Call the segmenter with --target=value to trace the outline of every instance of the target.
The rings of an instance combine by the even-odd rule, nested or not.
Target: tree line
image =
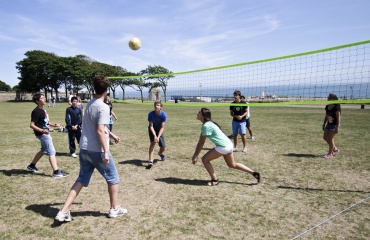
[[[143,91],[146,87],[150,91],[154,88],[160,87],[163,91],[165,102],[167,99],[166,92],[168,84],[168,80],[174,77],[173,73],[167,69],[161,66],[149,66],[145,69],[137,73],[130,72],[120,66],[114,66],[96,61],[89,57],[84,55],[77,55],[73,57],[60,57],[53,53],[46,52],[39,50],[32,50],[25,53],[25,58],[15,64],[19,74],[19,84],[15,87],[20,91],[33,93],[43,91],[46,95],[55,93],[57,100],[59,96],[59,89],[64,88],[66,97],[72,90],[77,92],[85,88],[91,95],[94,94],[93,84],[93,80],[96,75],[115,76],[119,77],[110,78],[111,85],[110,88],[111,96],[115,99],[116,90],[119,86],[123,92],[123,101],[125,98],[125,87],[130,87],[141,93],[141,101],[143,101]]]

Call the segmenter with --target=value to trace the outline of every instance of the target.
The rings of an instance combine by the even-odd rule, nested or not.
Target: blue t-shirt
[[[162,123],[167,121],[167,114],[163,111],[161,110],[159,114],[157,115],[153,109],[148,115],[148,121],[153,123],[153,127],[155,131],[159,131],[161,128],[162,127]]]

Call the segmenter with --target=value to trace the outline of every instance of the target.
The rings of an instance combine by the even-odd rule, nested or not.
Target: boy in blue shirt
[[[154,102],[154,111],[151,111],[148,115],[148,120],[149,124],[148,129],[150,141],[149,154],[149,160],[148,164],[147,169],[149,169],[153,166],[154,160],[154,147],[157,142],[160,148],[158,154],[163,162],[167,159],[163,153],[165,151],[166,143],[165,145],[164,130],[165,124],[167,120],[167,114],[163,111],[162,110],[163,105],[160,100],[158,100]]]

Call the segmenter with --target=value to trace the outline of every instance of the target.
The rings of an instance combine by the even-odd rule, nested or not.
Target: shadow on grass
[[[26,170],[20,169],[13,169],[9,170],[0,170],[0,172],[7,176],[11,176],[26,175],[33,175],[42,176],[46,176],[50,177],[51,176],[50,174],[40,173],[34,173]]]
[[[64,153],[60,152],[56,152],[56,155],[54,156],[60,156],[58,157],[62,156],[66,156],[70,157],[71,155],[68,153],[62,152]],[[71,158],[72,158],[72,157],[71,156]]]
[[[119,164],[130,164],[138,166],[146,166],[148,162],[148,161],[138,159],[135,159],[131,160],[127,160],[119,162]],[[155,164],[158,160],[155,159],[153,162]]]
[[[52,204],[33,204],[26,207],[26,210],[32,211],[41,215],[48,218],[53,218],[53,222],[51,225],[52,228],[61,226],[61,225],[65,223],[66,222],[60,222],[54,219],[54,218],[57,214],[59,210],[58,208],[54,207],[55,205],[59,206],[63,204],[64,203],[56,203]],[[102,217],[108,217],[108,214],[99,212],[97,211],[82,211],[78,212],[73,212],[72,215],[72,219],[73,221],[73,217],[83,216]],[[74,203],[74,205],[78,204],[82,204],[80,203]]]
[[[301,187],[283,186],[278,186],[278,188],[284,189],[295,190],[312,191],[321,191],[334,192],[338,192],[359,193],[370,193],[370,192],[366,191],[353,190],[349,190],[331,189],[326,189],[308,188]]]
[[[288,154],[283,154],[283,156],[292,157],[299,157],[312,158],[323,157],[320,155],[308,154],[292,153],[286,153]]]
[[[208,180],[187,179],[183,179],[171,177],[167,177],[169,178],[158,178],[154,180],[158,181],[163,182],[170,184],[181,184],[185,185],[202,186],[207,186],[207,183],[210,181]],[[224,181],[220,180],[219,182],[220,184],[224,183],[235,184],[246,185],[250,186],[257,185],[257,183],[246,184],[244,183],[236,182]]]

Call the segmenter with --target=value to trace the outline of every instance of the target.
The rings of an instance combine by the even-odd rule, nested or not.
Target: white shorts
[[[215,149],[218,152],[224,155],[228,154],[233,152],[233,145],[231,142],[231,144],[225,147],[216,146]]]

